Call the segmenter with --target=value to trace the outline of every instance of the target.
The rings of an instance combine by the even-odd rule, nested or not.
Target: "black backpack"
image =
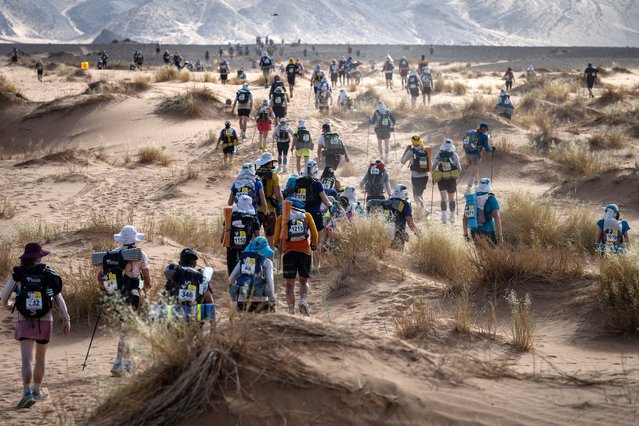
[[[238,91],[236,96],[239,103],[245,103],[249,102],[250,98],[250,92],[242,89]]]
[[[366,190],[369,195],[378,196],[384,194],[384,171],[380,169],[375,165],[370,165],[367,173]]]
[[[307,210],[311,208],[319,206],[321,203],[321,199],[319,195],[316,190],[318,180],[314,178],[306,176],[302,176],[304,177],[299,177],[296,181],[294,191],[294,197],[301,201],[305,203],[305,209]]]
[[[110,250],[105,253],[102,260],[102,279],[104,287],[107,292],[112,293],[116,290],[120,291],[122,293],[126,293],[139,286],[138,279],[130,277],[124,274],[124,270],[128,263],[124,258],[119,248],[114,250]]]
[[[230,227],[231,237],[230,244],[230,248],[240,250],[244,250],[252,240],[254,225],[257,219],[252,215],[239,212],[233,212]]]
[[[287,225],[288,229],[288,237],[287,241],[291,242],[306,241],[309,237],[309,226],[305,219],[298,219],[296,220],[289,220]]]
[[[180,265],[169,265],[169,268],[175,270],[172,280],[167,282],[165,288],[169,296],[176,298],[180,304],[200,304],[207,289],[203,284],[204,276],[201,272],[188,268],[183,267]]]
[[[410,166],[410,170],[417,172],[425,173],[429,171],[429,160],[428,155],[425,149],[412,147],[412,161]]]
[[[273,96],[273,101],[274,105],[280,107],[284,105],[285,98],[285,94],[283,93],[274,93]]]
[[[384,112],[386,113],[380,113],[379,116],[378,127],[382,129],[390,129],[392,126],[391,118],[389,112]]]
[[[20,286],[16,290],[16,298],[14,308],[22,315],[26,318],[40,318],[47,314],[52,308],[52,298],[62,290],[62,283],[61,278],[44,264],[39,264],[29,267],[19,266],[14,268],[13,275],[14,281],[20,282]]]

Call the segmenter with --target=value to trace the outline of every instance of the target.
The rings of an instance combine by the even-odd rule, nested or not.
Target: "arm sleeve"
[[[389,115],[392,123],[395,124],[396,122],[396,118],[392,112],[389,112]]]
[[[242,263],[238,262],[233,270],[229,276],[229,284],[232,284],[239,275],[240,273],[241,264]]]
[[[378,116],[377,111],[375,111],[369,120],[369,124],[375,124]]]
[[[309,228],[311,235],[311,244],[316,245],[317,245],[318,241],[318,232],[311,214],[307,212],[306,215],[306,220],[309,226]]]
[[[12,276],[9,276],[5,285],[2,291],[1,296],[2,305],[4,306],[8,306],[8,301],[12,292],[13,292],[15,288],[17,283],[14,281]]]
[[[273,267],[273,262],[269,259],[264,259],[264,266],[267,284],[268,291],[268,295],[269,302],[275,302],[274,274]]]
[[[411,159],[412,155],[411,154],[411,150],[407,148],[401,158],[400,162],[403,164],[404,164]]]
[[[68,313],[67,306],[63,297],[60,293],[59,293],[54,296],[54,299],[56,303],[62,317],[65,322],[69,322],[70,321],[70,317]]]

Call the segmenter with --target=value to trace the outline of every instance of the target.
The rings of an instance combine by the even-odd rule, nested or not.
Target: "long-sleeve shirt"
[[[392,191],[390,183],[390,178],[388,172],[384,171],[382,171],[384,189],[385,189],[388,197],[390,198]],[[367,183],[369,179],[369,170],[368,168],[360,182],[359,187],[363,189],[365,188]],[[382,194],[368,194],[371,195],[384,195]]]
[[[458,154],[454,151],[453,154],[451,158],[451,161],[455,167],[459,170],[459,174],[460,173],[462,172],[462,168],[460,160]],[[439,165],[441,161],[440,158],[440,150],[436,155],[433,162],[432,167],[432,169],[436,169]]]
[[[400,160],[402,165],[409,161],[411,161],[412,164],[413,156],[413,152],[412,147],[408,147],[410,148],[406,149],[402,156]],[[414,178],[420,178],[427,177],[428,175],[428,171],[423,172],[411,170],[411,177]]]
[[[311,256],[311,248],[308,239],[305,240],[292,242],[290,241],[282,241],[282,246],[283,256],[289,252],[294,251],[304,253]],[[308,225],[310,234],[310,244],[316,246],[318,242],[318,233],[313,217],[310,213],[306,212],[305,215],[305,219]],[[274,237],[274,242],[275,246],[279,247],[280,241],[280,236],[282,224],[282,216],[279,216],[276,221]]]
[[[264,259],[262,266],[266,280],[267,292],[267,297],[269,302],[275,302],[275,293],[274,282],[273,263],[271,259]],[[231,284],[237,279],[240,274],[241,268],[241,262],[238,262],[229,277],[229,284]],[[251,300],[247,300],[241,293],[236,301],[243,302],[252,301],[256,301],[263,302],[263,300],[257,300],[253,297]]]
[[[19,282],[14,281],[10,275],[2,291],[1,295],[2,305],[5,307],[9,307],[8,302],[11,295],[19,284]],[[70,321],[70,317],[68,313],[67,307],[63,297],[59,292],[53,298],[53,299],[57,306],[64,321]],[[53,321],[53,310],[51,310],[39,320],[46,321]],[[18,320],[25,320],[26,318],[19,313],[18,314]]]

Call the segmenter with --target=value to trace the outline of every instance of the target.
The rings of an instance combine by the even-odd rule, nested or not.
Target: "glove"
[[[493,146],[491,149],[491,153],[494,153],[496,151],[496,147]]]
[[[312,251],[316,251],[317,249],[317,245],[313,244],[310,245]]]
[[[466,234],[465,232],[464,237],[466,241],[470,241],[471,239],[472,238],[468,235],[470,234]]]

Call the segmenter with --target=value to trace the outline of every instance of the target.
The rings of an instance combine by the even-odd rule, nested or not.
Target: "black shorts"
[[[331,74],[331,81],[336,82],[338,79],[338,74]]]
[[[393,74],[391,73],[385,73],[385,79],[388,80],[392,80],[393,76]]]
[[[51,341],[49,340],[36,340],[34,341],[38,344],[47,344]],[[17,339],[20,341],[28,340],[32,340],[34,339],[23,338],[25,337]]]
[[[422,92],[424,95],[428,94],[432,94],[431,93],[432,90],[430,86],[424,86],[422,90]]]
[[[326,168],[327,167],[331,167],[334,171],[338,169],[337,168],[339,164],[341,159],[340,155],[327,155],[324,159]]]
[[[408,76],[408,70],[400,70],[400,75],[403,79],[404,78]]]
[[[233,270],[239,261],[240,255],[242,251],[242,250],[237,249],[228,247],[230,248],[227,248],[227,271],[229,276],[230,276]]]
[[[274,108],[273,106],[273,111],[274,115],[278,118],[281,118],[286,117],[286,108],[279,106],[275,106]]]
[[[238,116],[240,117],[244,116],[249,118],[251,110],[249,109],[238,109]]]
[[[267,217],[263,212],[259,212],[258,215],[259,221],[264,229],[266,236],[270,237],[274,235],[276,219],[275,213],[270,211]]]
[[[293,77],[289,76],[287,77],[287,81],[289,85],[294,86],[295,84],[295,75],[291,76]]]
[[[283,265],[283,279],[295,279],[298,274],[302,278],[310,278],[312,258],[311,256],[301,252],[292,251],[285,254],[282,261]]]
[[[439,192],[445,191],[450,194],[454,193],[456,192],[457,180],[455,179],[444,179],[437,182]]]
[[[586,78],[587,86],[590,90],[591,89],[593,88],[596,78],[594,77],[588,77]]]
[[[413,194],[416,198],[417,196],[421,197],[427,185],[428,181],[428,176],[424,176],[422,177],[411,177],[411,182],[412,186]]]
[[[311,213],[312,216],[318,232],[324,229],[323,214],[324,213],[319,212],[317,213]]]
[[[411,97],[416,98],[418,97],[420,93],[419,92],[419,88],[414,88],[416,89],[409,89]]]
[[[228,147],[224,147],[223,149],[223,153],[226,154],[233,154],[235,150],[235,146],[231,145],[233,146]]]
[[[227,81],[228,77],[228,74],[220,74],[220,77],[221,81]]]
[[[282,155],[283,156],[287,156],[289,151],[290,146],[290,142],[277,142],[277,146],[278,156]]]
[[[375,128],[375,132],[377,136],[377,139],[382,140],[390,139],[390,129],[379,128]]]

